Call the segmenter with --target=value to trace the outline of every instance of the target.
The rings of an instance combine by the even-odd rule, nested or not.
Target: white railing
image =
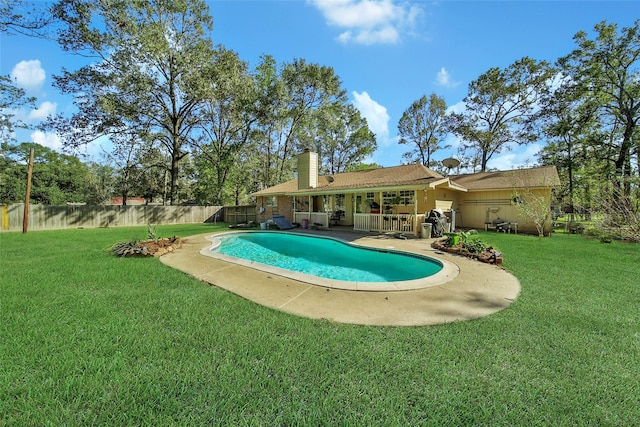
[[[310,214],[309,216],[309,212],[294,212],[294,222],[299,224],[302,223],[302,220],[305,219],[309,220]]]
[[[354,230],[365,231],[398,232],[402,232],[410,234],[415,234],[415,216],[408,214],[354,214]]]
[[[370,231],[371,229],[370,223],[371,223],[370,219],[371,215],[369,214],[360,214],[356,213],[358,214],[354,214],[354,230],[361,231]]]
[[[310,225],[319,224],[323,227],[328,228],[329,226],[329,216],[327,213],[315,212],[294,212],[294,222],[298,223],[302,223],[302,219],[307,219]]]

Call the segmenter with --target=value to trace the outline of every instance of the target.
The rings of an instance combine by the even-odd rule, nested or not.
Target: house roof
[[[466,188],[471,191],[478,190],[493,190],[519,188],[531,188],[554,187],[560,186],[560,180],[555,166],[546,166],[523,169],[518,169],[505,171],[489,172],[483,172],[471,174],[455,175],[450,177],[452,182]]]
[[[386,188],[403,188],[411,189],[429,186],[433,187],[444,184],[455,190],[464,191],[506,189],[527,187],[534,188],[560,186],[560,181],[555,166],[540,167],[516,170],[457,175],[446,178],[434,171],[420,164],[412,164],[399,166],[319,176],[317,188],[297,189],[297,178],[254,193],[253,196],[268,196],[298,194],[328,194],[340,192],[374,190],[382,190]]]
[[[251,195],[260,196],[286,194],[293,194],[334,193],[338,191],[382,189],[392,187],[415,187],[426,186],[430,183],[443,178],[440,174],[420,164],[411,164],[399,166],[382,168],[320,176],[318,178],[318,184],[316,188],[302,189],[297,189],[297,179],[292,180],[257,192]]]

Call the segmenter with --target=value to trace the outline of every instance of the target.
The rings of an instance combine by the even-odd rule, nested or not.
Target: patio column
[[[383,193],[381,190],[379,193],[380,207],[378,217],[378,232],[382,232],[383,221],[382,217],[384,208],[383,197]]]
[[[413,225],[414,235],[418,235],[419,232],[418,227],[419,226],[418,221],[417,215],[418,213],[418,207],[417,190],[414,190],[413,202],[414,204]]]

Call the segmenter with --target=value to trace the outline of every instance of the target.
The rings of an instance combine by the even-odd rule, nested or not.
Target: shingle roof
[[[440,174],[420,164],[411,164],[399,166],[327,175],[318,177],[318,187],[311,189],[304,189],[298,190],[296,179],[253,193],[254,196],[259,196],[297,193],[323,193],[334,192],[338,190],[374,189],[387,187],[414,186],[428,185],[432,181],[443,178]]]
[[[509,189],[516,187],[521,188],[526,187],[530,188],[551,187],[555,187],[560,186],[560,180],[555,166],[545,166],[526,169],[520,169],[504,171],[490,172],[483,172],[472,174],[455,175],[450,177],[451,181],[470,190]]]
[[[339,191],[377,189],[388,187],[414,187],[425,186],[444,177],[438,173],[420,164],[412,164],[393,167],[383,168],[321,176],[318,177],[318,187],[311,189],[304,189],[298,190],[296,179],[253,193],[254,196],[264,196],[283,195],[297,193],[307,194],[312,193],[335,193]],[[457,175],[450,176],[451,183],[470,190],[510,189],[514,187],[527,187],[531,188],[548,187],[555,187],[560,185],[560,180],[555,166],[533,168],[504,171]]]

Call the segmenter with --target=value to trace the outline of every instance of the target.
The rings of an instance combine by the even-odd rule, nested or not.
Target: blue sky
[[[369,161],[386,166],[401,164],[402,154],[410,147],[397,144],[397,124],[404,111],[419,97],[435,93],[445,99],[450,108],[459,108],[470,82],[492,67],[504,68],[523,56],[552,62],[574,49],[573,35],[582,29],[593,36],[593,26],[603,20],[618,24],[619,28],[631,26],[640,16],[640,7],[637,1],[441,1],[437,2],[388,0],[261,0],[215,0],[207,2],[214,20],[213,41],[235,51],[253,67],[259,63],[261,54],[272,54],[280,64],[300,57],[310,62],[332,67],[341,79],[350,99],[366,118],[378,141],[378,149]],[[51,85],[53,75],[59,74],[62,68],[75,69],[83,64],[83,59],[62,52],[55,43],[26,37],[1,35],[0,48],[0,73],[14,77],[29,94],[38,98],[36,110],[14,112],[32,124],[36,124],[50,113],[67,113],[73,110],[72,99],[60,96]],[[488,165],[493,168],[508,169],[535,162],[535,155],[544,142],[525,147],[515,147],[496,156]],[[19,141],[30,140],[60,150],[61,143],[54,134],[35,131],[18,133]],[[438,159],[455,156],[457,141],[452,137],[448,142],[454,147],[435,153]],[[96,145],[86,149],[86,154],[98,158],[100,147]]]

